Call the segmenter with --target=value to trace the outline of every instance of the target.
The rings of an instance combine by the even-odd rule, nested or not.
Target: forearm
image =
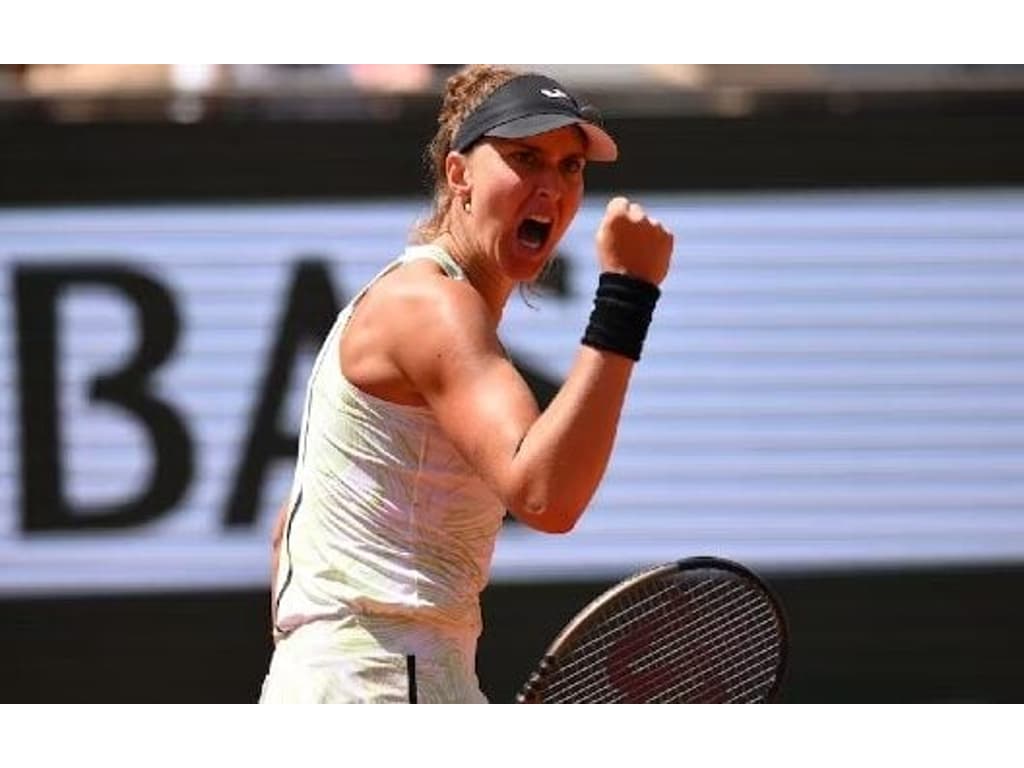
[[[610,458],[629,381],[634,365],[633,361],[620,355],[581,346],[567,380],[549,406],[529,428],[512,462],[510,502],[514,513],[529,525],[546,531],[563,532],[572,528],[592,498],[603,476]]]
[[[525,494],[517,497],[518,510],[527,523],[544,530],[565,531],[572,527],[592,497],[603,475],[610,456],[633,363],[640,358],[645,338],[660,291],[653,283],[622,273],[601,274],[592,314],[581,341],[583,345],[566,383],[547,412],[535,421],[528,432],[520,454],[523,465],[513,476],[524,485]]]

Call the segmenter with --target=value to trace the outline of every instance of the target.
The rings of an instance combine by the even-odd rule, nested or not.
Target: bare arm
[[[581,346],[566,381],[548,408],[541,414],[527,386],[503,353],[483,303],[470,286],[440,279],[431,296],[412,302],[396,351],[396,362],[417,391],[422,394],[457,447],[518,519],[535,528],[553,533],[571,530],[596,491],[610,457],[634,361],[624,356]],[[667,272],[673,237],[635,206],[620,198],[612,201],[597,240],[603,269],[626,272],[658,284]]]

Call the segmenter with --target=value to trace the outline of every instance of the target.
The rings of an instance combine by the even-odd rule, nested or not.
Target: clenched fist
[[[640,205],[620,196],[612,199],[608,204],[605,215],[597,231],[596,242],[598,257],[602,271],[625,273],[657,285],[661,283],[667,274],[673,248],[674,236],[657,220],[649,217]]]

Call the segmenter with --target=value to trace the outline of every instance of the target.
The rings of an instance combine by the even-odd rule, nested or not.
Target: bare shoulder
[[[478,336],[496,336],[496,326],[482,297],[468,282],[450,278],[433,262],[423,260],[406,265],[385,277],[374,288],[372,301],[376,309],[385,314],[392,327],[402,334],[409,332],[421,338],[437,335],[467,339]]]
[[[483,299],[469,283],[449,278],[435,263],[425,260],[404,265],[380,279],[367,293],[356,308],[349,329],[342,341],[341,360],[347,378],[371,394],[406,404],[422,404],[424,391],[435,386],[449,374],[465,370],[499,352],[497,330]]]

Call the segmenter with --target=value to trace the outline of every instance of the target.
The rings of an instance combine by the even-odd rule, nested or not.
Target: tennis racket
[[[605,592],[582,610],[555,639],[517,698],[518,703],[758,703],[770,702],[777,693],[787,660],[788,634],[780,603],[764,582],[746,568],[734,562],[714,557],[693,557],[638,573]]]

